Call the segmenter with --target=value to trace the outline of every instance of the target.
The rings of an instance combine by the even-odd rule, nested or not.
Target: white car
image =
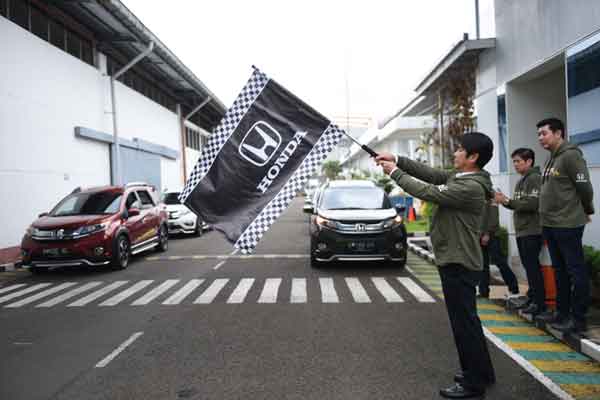
[[[178,234],[180,233],[193,234],[198,236],[202,235],[203,231],[209,229],[209,225],[198,219],[197,215],[184,205],[179,202],[179,192],[164,192],[162,200],[165,205],[168,215],[168,230],[169,234]]]

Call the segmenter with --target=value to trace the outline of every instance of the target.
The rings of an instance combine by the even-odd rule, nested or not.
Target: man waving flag
[[[339,141],[344,132],[330,121],[256,68],[249,80],[209,139],[180,196],[179,200],[216,229],[224,233],[228,240],[244,253],[251,253],[263,235],[282,213],[305,183]]]

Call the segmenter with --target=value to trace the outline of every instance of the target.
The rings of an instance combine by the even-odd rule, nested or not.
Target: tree
[[[393,180],[387,175],[383,174],[376,174],[372,179],[375,184],[380,187],[387,193],[389,194],[392,190],[393,189],[395,184]]]
[[[329,160],[331,161],[326,161],[322,166],[322,171],[325,176],[329,179],[332,180],[336,179],[341,172],[342,172],[342,168],[339,161],[335,160]]]

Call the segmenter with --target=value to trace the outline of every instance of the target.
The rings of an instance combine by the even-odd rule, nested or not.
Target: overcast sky
[[[413,98],[416,85],[466,32],[475,38],[475,0],[377,0],[365,1],[311,0],[295,1],[229,0],[205,1],[123,0],[127,7],[168,47],[229,107],[251,73],[251,65],[255,65],[329,118],[350,114],[378,118],[397,110]],[[482,38],[493,36],[493,0],[480,0]]]

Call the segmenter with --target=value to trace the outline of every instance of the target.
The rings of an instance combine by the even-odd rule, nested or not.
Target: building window
[[[81,58],[81,41],[79,37],[71,31],[67,31],[67,52],[75,57],[80,58]]]
[[[62,23],[63,19],[59,16],[51,16],[51,11],[44,11],[28,1],[22,0],[0,0],[0,15],[7,17],[12,21],[40,38],[49,42],[60,49],[76,57],[93,66],[94,66],[94,55],[92,41],[85,39],[86,33],[76,34],[77,28],[73,27],[74,31],[67,31],[63,25],[71,26],[68,22]]]
[[[191,128],[187,127],[185,128],[186,136],[186,147],[199,151],[201,151],[206,142],[206,138],[198,131]]]
[[[47,41],[49,36],[48,34],[49,28],[49,21],[46,15],[40,10],[35,7],[31,7],[31,32],[42,39]]]
[[[10,19],[17,24],[25,29],[29,30],[29,5],[27,1],[21,0],[10,0],[9,7],[9,11]]]
[[[8,15],[7,8],[7,0],[0,0],[0,15],[1,15],[5,17],[9,16]]]
[[[600,33],[571,47],[566,54],[567,71],[568,113],[567,130],[570,142],[579,144],[589,165],[600,165],[600,121],[598,117],[598,106],[600,102]]]
[[[508,172],[508,165],[507,142],[507,128],[506,105],[505,94],[497,96],[498,127],[499,135],[499,172],[504,173]]]
[[[55,21],[50,21],[50,43],[62,50],[65,50],[65,31],[62,25]]]

